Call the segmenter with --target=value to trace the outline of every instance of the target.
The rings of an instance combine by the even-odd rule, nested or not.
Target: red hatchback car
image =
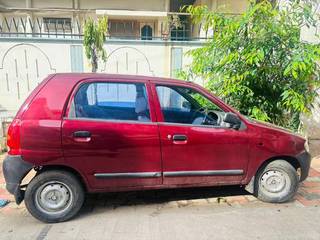
[[[33,216],[45,222],[58,222],[67,220],[75,216],[83,204],[85,192],[102,192],[224,185],[246,185],[246,189],[263,201],[272,202],[284,202],[290,200],[297,190],[298,184],[307,177],[310,165],[310,157],[305,139],[283,129],[264,123],[260,123],[246,118],[201,87],[191,82],[151,77],[120,75],[82,74],[68,74],[51,74],[34,90],[19,110],[8,131],[8,141],[9,153],[3,164],[7,190],[14,195],[18,204],[24,200],[27,208]],[[33,167],[37,173],[27,186],[22,186],[21,181]]]

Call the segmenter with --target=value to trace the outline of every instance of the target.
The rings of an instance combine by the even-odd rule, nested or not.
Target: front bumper
[[[301,171],[300,181],[304,181],[308,176],[311,163],[311,156],[309,152],[305,151],[304,152],[296,156],[297,159],[300,165]]]
[[[6,183],[6,188],[8,192],[14,195],[16,203],[19,204],[23,201],[24,197],[24,191],[22,190],[21,189],[20,185],[22,180],[33,167],[33,165],[23,160],[21,156],[12,155],[8,155],[4,160],[3,165],[3,172]]]

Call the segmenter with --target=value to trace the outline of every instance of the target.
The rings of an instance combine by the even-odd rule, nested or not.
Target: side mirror
[[[224,117],[223,120],[225,123],[229,123],[233,129],[239,129],[241,125],[241,121],[239,117],[235,114],[230,112],[227,112]]]

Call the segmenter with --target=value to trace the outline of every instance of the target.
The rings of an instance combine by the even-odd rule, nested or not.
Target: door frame
[[[64,107],[61,124],[61,129],[62,133],[61,138],[64,136],[63,132],[63,128],[64,122],[68,120],[84,122],[95,122],[100,123],[102,122],[118,124],[140,124],[157,126],[157,116],[155,110],[152,90],[150,84],[148,80],[140,79],[133,79],[129,78],[127,79],[107,78],[87,78],[83,79],[76,84],[73,89],[69,95]],[[139,83],[145,86],[147,95],[150,115],[150,122],[140,122],[136,120],[119,120],[105,119],[83,118],[75,118],[69,117],[69,113],[75,96],[82,85],[90,83],[110,83],[121,84],[121,83],[128,84],[134,84]],[[163,174],[161,152],[161,146],[159,132],[159,128],[157,127],[157,132],[159,147],[160,163],[160,167],[159,171],[153,172],[145,172],[141,171],[133,172],[102,172],[94,173],[93,176],[97,179],[111,180],[124,179],[128,179],[129,182],[131,178],[132,179],[145,179],[147,178],[154,179],[156,178],[160,180],[160,183],[155,185],[137,185],[136,187],[132,186],[107,187],[102,190],[111,191],[118,189],[147,188],[160,187],[163,183]],[[89,173],[83,173],[88,183],[92,188],[92,184],[87,175]],[[64,159],[67,159],[64,152],[65,150],[63,144],[64,139],[61,139]],[[102,189],[95,189],[100,191]]]
[[[200,171],[196,170],[192,171],[165,171],[164,167],[163,150],[163,142],[161,137],[160,126],[172,126],[193,127],[197,127],[213,129],[225,129],[231,131],[247,131],[247,128],[242,116],[236,111],[227,105],[220,99],[210,94],[203,88],[195,84],[190,83],[176,82],[167,82],[162,80],[150,82],[151,89],[152,93],[153,102],[155,109],[158,121],[159,131],[159,136],[161,149],[162,159],[161,158],[162,166],[163,183],[165,186],[165,177],[189,177],[196,176],[194,177],[211,176],[237,176],[241,175],[242,179],[241,180],[245,178],[247,173],[249,162],[249,141],[248,139],[247,153],[247,157],[246,166],[242,169],[211,170],[206,170]],[[182,87],[189,88],[193,89],[202,94],[219,107],[226,112],[231,112],[235,114],[240,118],[246,128],[239,130],[231,129],[227,127],[223,126],[198,125],[194,125],[181,123],[177,123],[165,122],[156,88],[157,86],[178,87]]]

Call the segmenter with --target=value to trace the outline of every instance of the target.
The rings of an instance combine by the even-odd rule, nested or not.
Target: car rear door
[[[131,187],[157,185],[162,183],[161,170],[161,160],[158,127],[155,121],[155,116],[151,102],[148,98],[150,95],[150,89],[147,83],[143,81],[113,80],[101,80],[87,80],[78,85],[71,98],[67,112],[62,124],[62,138],[64,157],[67,163],[71,166],[77,166],[86,177],[92,188],[106,190],[119,189],[119,187]]]
[[[202,125],[198,117],[189,108],[193,103],[187,101],[188,95],[183,96],[179,93],[185,90],[182,89],[190,89],[185,92],[192,91],[197,92],[197,99],[202,96],[215,105],[217,104],[202,93],[200,89],[195,88],[181,84],[170,84],[161,82],[152,86],[154,96],[157,96],[155,103],[159,120],[159,127],[162,153],[164,184],[169,185],[186,185],[201,184],[205,185],[226,184],[238,184],[245,175],[248,161],[248,138],[246,129],[236,130],[231,128],[214,125]],[[218,105],[217,110],[221,108]]]

